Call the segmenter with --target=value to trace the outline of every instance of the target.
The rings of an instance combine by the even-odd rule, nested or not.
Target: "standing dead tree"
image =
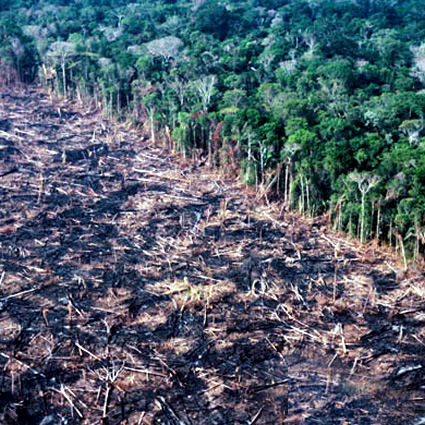
[[[167,63],[173,58],[177,57],[177,56],[184,45],[182,41],[178,37],[172,36],[165,37],[153,40],[145,44],[146,49],[150,55],[164,58]]]
[[[348,175],[348,179],[356,183],[357,183],[358,189],[361,195],[361,206],[360,229],[360,239],[363,244],[365,241],[365,214],[366,196],[374,186],[376,186],[379,182],[379,177],[375,175],[371,175],[367,173],[352,172]]]
[[[194,82],[193,85],[197,93],[202,104],[202,108],[203,112],[208,112],[208,108],[211,101],[211,98],[213,94],[214,87],[216,83],[216,75],[210,75],[202,78]]]
[[[59,64],[61,69],[62,75],[63,95],[66,99],[67,95],[67,81],[66,72],[67,64],[70,58],[76,55],[76,46],[74,43],[59,41],[52,43],[47,53],[47,57],[53,62],[53,65]]]

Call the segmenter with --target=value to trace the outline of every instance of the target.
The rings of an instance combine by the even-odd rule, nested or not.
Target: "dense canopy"
[[[119,119],[131,118],[135,123],[148,123],[153,137],[188,155],[205,155],[210,165],[241,176],[245,182],[281,199],[288,207],[307,214],[328,213],[334,229],[353,234],[365,242],[372,239],[403,248],[415,258],[423,253],[425,210],[425,8],[418,0],[263,0],[192,0],[145,1],[107,0],[0,0],[0,80],[5,83],[41,81],[61,94],[101,104],[109,117]]]

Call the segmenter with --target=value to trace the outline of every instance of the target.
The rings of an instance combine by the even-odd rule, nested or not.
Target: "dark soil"
[[[425,424],[425,279],[420,269],[401,273],[393,258],[370,246],[361,247],[325,230],[324,220],[306,220],[284,212],[279,205],[260,206],[255,195],[233,181],[222,178],[202,163],[188,163],[168,151],[152,145],[139,130],[105,121],[99,114],[72,103],[61,103],[34,89],[0,94],[0,424],[28,425],[85,424],[296,424]]]

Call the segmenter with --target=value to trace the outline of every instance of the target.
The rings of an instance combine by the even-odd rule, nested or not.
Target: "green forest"
[[[221,0],[142,0],[137,2],[122,0],[0,0],[0,84],[39,83],[60,96],[78,99],[82,104],[98,106],[109,119],[126,120],[145,127],[154,141],[187,157],[200,159],[224,175],[238,177],[247,185],[255,187],[260,198],[279,200],[289,209],[311,216],[327,214],[332,229],[352,235],[364,243],[374,241],[394,247],[408,260],[422,257],[425,249],[425,37],[425,4],[417,0]]]

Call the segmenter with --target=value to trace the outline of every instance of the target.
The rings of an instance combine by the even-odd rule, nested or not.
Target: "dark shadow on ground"
[[[301,414],[305,423],[378,423],[396,423],[396,394],[409,390],[404,402],[423,385],[423,344],[400,336],[400,329],[414,336],[424,326],[420,319],[407,316],[402,302],[398,316],[375,300],[400,291],[400,283],[391,274],[358,260],[358,251],[347,247],[342,255],[320,237],[324,230],[318,225],[283,220],[281,225],[254,212],[250,197],[232,184],[219,185],[204,179],[199,169],[181,174],[177,158],[143,142],[137,134],[103,121],[97,113],[78,111],[71,104],[63,106],[59,115],[49,99],[34,90],[18,95],[1,95],[13,116],[0,122],[12,136],[0,143],[0,203],[0,276],[4,273],[0,296],[0,422],[19,425],[57,424],[127,424],[148,423],[208,425],[239,424],[283,424],[287,415]],[[379,371],[378,391],[360,385],[385,354],[389,372]],[[34,114],[25,121],[25,138],[13,131],[23,125],[17,117],[33,108]],[[347,353],[342,353],[341,334],[333,332],[336,327],[346,333]],[[357,327],[359,339],[351,335]],[[385,388],[397,388],[391,395]]]

